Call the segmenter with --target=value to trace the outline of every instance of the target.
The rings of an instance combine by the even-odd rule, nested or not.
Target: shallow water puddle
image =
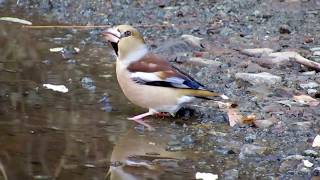
[[[54,178],[65,179],[96,179],[109,178],[138,179],[143,176],[152,178],[179,177],[188,177],[193,171],[186,160],[189,152],[169,152],[165,150],[169,140],[170,128],[148,133],[134,130],[134,124],[125,118],[144,111],[129,104],[119,89],[114,74],[114,60],[107,47],[98,42],[90,40],[88,32],[79,32],[68,30],[31,30],[21,29],[20,26],[1,22],[0,35],[1,46],[0,55],[0,159],[1,168],[0,177],[7,179],[50,179]],[[170,122],[164,121],[156,126],[169,126]],[[69,51],[79,47],[79,52]],[[50,84],[51,88],[43,87],[44,84]],[[63,86],[64,91],[55,90]],[[52,51],[53,47],[60,50]],[[117,167],[113,165],[121,162]]]

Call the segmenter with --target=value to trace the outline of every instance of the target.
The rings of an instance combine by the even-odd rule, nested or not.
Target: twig
[[[91,25],[87,26],[75,25],[34,25],[36,26],[32,25],[23,25],[22,28],[33,29],[48,29],[52,28],[67,29],[84,29],[101,28],[108,28],[112,26],[108,25]]]
[[[293,51],[288,51],[286,52],[277,52],[268,54],[269,57],[276,58],[280,58],[285,59],[292,60],[296,62],[306,66],[317,70],[320,71],[320,64],[318,63],[305,58],[298,53]]]
[[[108,28],[113,27],[110,25],[23,25],[22,28],[31,29],[48,29],[52,28],[65,29],[85,29],[102,28]],[[172,26],[174,25],[168,24],[141,24],[139,25],[133,25],[136,27],[167,27]]]
[[[298,53],[293,51],[279,52],[273,52],[273,50],[268,48],[258,48],[254,49],[247,49],[241,50],[239,51],[247,55],[254,56],[258,56],[265,55],[268,57],[275,59],[288,60],[292,60],[296,62],[306,66],[317,70],[320,71],[320,63],[315,62],[305,58]]]
[[[315,62],[307,59],[298,54],[295,56],[295,61],[306,66],[313,68],[319,71],[320,71],[320,63]]]

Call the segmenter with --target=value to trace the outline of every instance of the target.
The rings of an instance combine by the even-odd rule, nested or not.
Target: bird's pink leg
[[[150,111],[146,113],[145,113],[132,117],[131,117],[127,119],[132,120],[148,128],[149,131],[151,131],[155,130],[152,126],[143,121],[143,118],[151,115],[155,114],[154,112]]]
[[[127,118],[130,120],[139,120],[143,119],[143,118],[154,114],[155,113],[148,111],[150,112],[144,113],[133,117]]]

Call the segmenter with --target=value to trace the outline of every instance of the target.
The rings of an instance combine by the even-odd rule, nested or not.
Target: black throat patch
[[[111,43],[111,44],[117,56],[118,56],[118,43],[112,42]]]

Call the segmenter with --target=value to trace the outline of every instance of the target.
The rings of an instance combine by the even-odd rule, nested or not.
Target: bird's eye
[[[124,34],[125,37],[131,36],[132,35],[131,31],[125,31]]]

